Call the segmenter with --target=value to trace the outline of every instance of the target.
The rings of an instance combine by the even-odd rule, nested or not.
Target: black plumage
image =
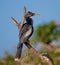
[[[29,12],[25,15],[26,23],[23,24],[22,28],[19,33],[19,43],[17,49],[17,51],[16,58],[20,58],[21,57],[22,47],[23,47],[23,43],[25,43],[25,45],[30,47],[30,46],[27,42],[33,33],[33,22],[32,18],[29,17],[36,15],[34,14],[35,13]]]
[[[35,14],[31,12],[29,12],[25,15],[26,23],[23,24],[22,28],[19,33],[19,44],[25,43],[31,36],[33,33],[33,22],[32,18],[29,18]]]
[[[32,19],[28,17],[27,19],[26,17],[26,22],[23,26],[19,34],[19,37],[20,43],[23,43],[27,41],[33,33],[33,23]]]

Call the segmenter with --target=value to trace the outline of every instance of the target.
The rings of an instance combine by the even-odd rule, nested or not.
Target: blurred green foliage
[[[37,27],[35,31],[33,39],[37,40],[36,41],[36,42],[41,41],[48,44],[53,40],[56,40],[59,36],[60,38],[60,25],[57,25],[55,21],[52,21],[46,24],[44,24],[37,26]]]
[[[49,65],[45,62],[44,64],[39,57],[33,54],[28,50],[27,50],[25,54],[21,57],[21,62],[16,62],[14,61],[14,57],[12,55],[8,54],[7,53],[3,59],[0,59],[0,65]],[[40,50],[41,55],[42,54],[47,52],[53,59],[54,61],[54,65],[60,65],[60,52],[54,52],[50,51]],[[59,48],[60,50],[60,47]]]

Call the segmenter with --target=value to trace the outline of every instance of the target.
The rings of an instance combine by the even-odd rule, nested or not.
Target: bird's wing
[[[27,32],[28,31],[28,27],[24,24],[20,32],[20,34],[21,36]]]
[[[29,38],[32,31],[32,28],[30,26],[26,28],[25,26],[24,26],[20,33],[19,40],[20,38],[21,43],[27,41],[28,37]]]

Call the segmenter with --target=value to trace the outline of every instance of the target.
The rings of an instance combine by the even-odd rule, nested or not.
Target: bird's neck
[[[32,18],[29,17],[27,18],[26,19],[27,24],[32,25],[33,25],[33,21]]]

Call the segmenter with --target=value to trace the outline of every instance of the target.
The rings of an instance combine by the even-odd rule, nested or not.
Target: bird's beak
[[[32,16],[40,16],[40,14],[35,14]]]

